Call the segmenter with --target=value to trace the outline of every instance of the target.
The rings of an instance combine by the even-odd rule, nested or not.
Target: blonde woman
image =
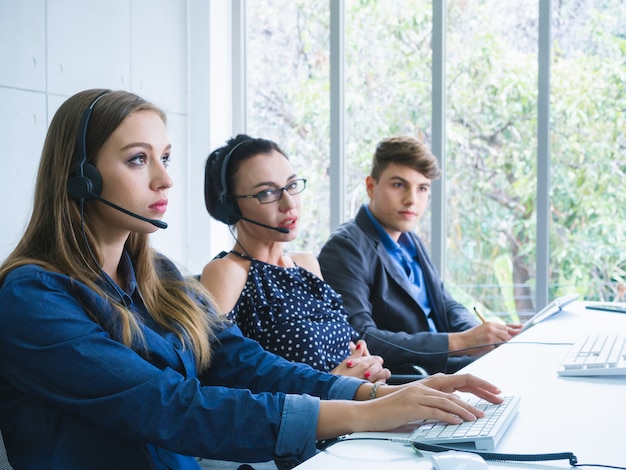
[[[315,454],[315,440],[355,431],[390,429],[419,418],[435,418],[450,422],[474,419],[482,414],[453,395],[454,390],[465,390],[499,403],[497,387],[472,376],[435,376],[423,382],[400,387],[379,387],[362,380],[324,373],[268,353],[233,327],[220,322],[202,288],[183,278],[172,262],[149,247],[149,234],[162,227],[172,181],[167,169],[171,151],[162,110],[130,92],[96,89],[77,93],[60,106],[51,123],[42,152],[31,219],[23,236],[0,270],[0,423],[9,459],[15,468],[112,469],[198,469],[195,456],[226,460],[299,462]]]

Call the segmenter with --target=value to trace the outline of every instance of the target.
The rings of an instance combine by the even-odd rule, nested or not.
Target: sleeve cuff
[[[280,427],[275,450],[277,461],[299,463],[315,455],[316,451],[316,432],[320,406],[320,399],[309,395],[299,395],[287,394],[285,398]],[[352,400],[357,390],[365,381],[350,377],[339,376],[329,390],[327,399],[341,399]]]
[[[275,449],[277,460],[282,461],[287,461],[296,459],[298,463],[303,461],[315,455],[316,451],[316,430],[320,407],[320,399],[309,395],[292,395],[290,394],[285,397],[279,433]]]
[[[342,399],[353,400],[357,390],[363,383],[367,383],[367,381],[353,377],[343,376],[338,376],[338,379],[332,384],[327,399]]]

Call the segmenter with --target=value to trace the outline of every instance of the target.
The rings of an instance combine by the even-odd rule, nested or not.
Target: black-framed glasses
[[[253,195],[233,195],[232,197],[236,199],[241,198],[255,198],[262,204],[266,204],[275,202],[281,199],[284,191],[291,195],[295,195],[301,193],[306,187],[306,178],[300,178],[292,181],[284,187],[265,190]]]

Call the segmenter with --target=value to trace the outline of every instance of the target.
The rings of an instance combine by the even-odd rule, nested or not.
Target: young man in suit
[[[421,142],[411,137],[399,136],[385,139],[377,145],[370,174],[365,180],[370,203],[362,206],[354,219],[338,227],[320,251],[319,260],[325,280],[341,294],[351,323],[362,335],[373,353],[383,357],[386,365],[395,373],[419,373],[454,372],[500,343],[507,341],[519,332],[520,325],[506,325],[494,322],[482,322],[451,296],[433,265],[422,241],[413,231],[428,205],[432,181],[440,176],[441,172],[436,159]]]

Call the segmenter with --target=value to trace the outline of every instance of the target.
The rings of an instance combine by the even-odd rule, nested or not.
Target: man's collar
[[[370,220],[376,231],[381,242],[387,251],[392,251],[397,250],[400,248],[397,242],[390,237],[390,236],[384,229],[380,223],[372,213],[367,204],[363,205],[366,214]]]
[[[363,204],[364,210],[376,231],[381,242],[387,251],[392,251],[400,249],[403,249],[410,258],[414,258],[416,255],[416,247],[414,242],[410,235],[406,232],[401,233],[397,242],[391,238],[391,237],[384,229],[378,220],[372,213],[367,204]]]

